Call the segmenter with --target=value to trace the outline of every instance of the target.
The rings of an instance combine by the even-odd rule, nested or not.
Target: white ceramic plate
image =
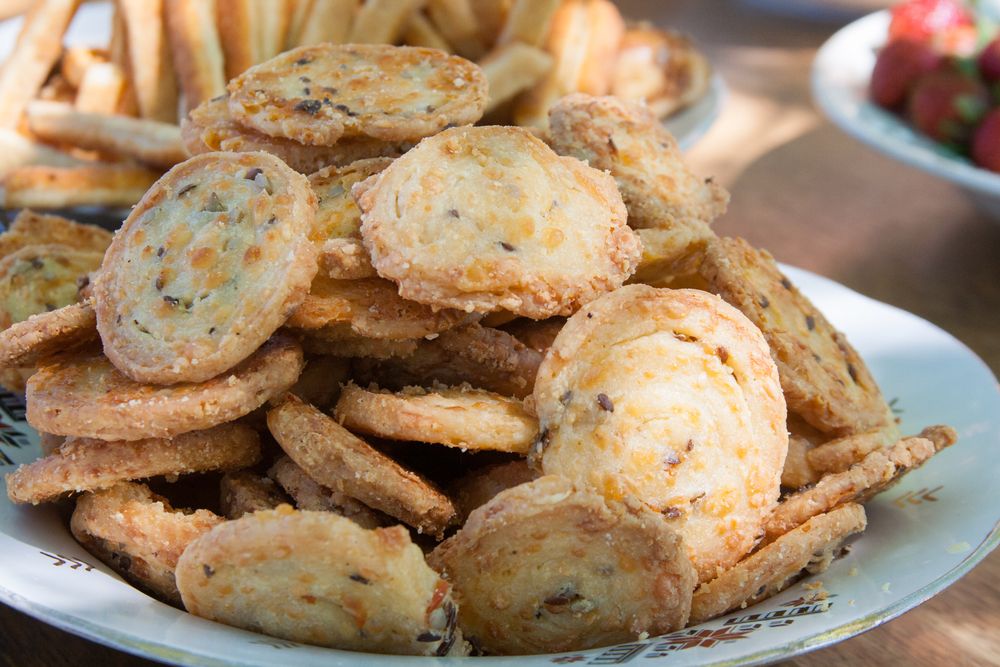
[[[868,87],[877,52],[885,43],[890,18],[887,10],[866,16],[841,29],[821,47],[814,61],[812,72],[812,91],[817,104],[829,119],[850,135],[891,157],[955,183],[967,190],[982,209],[996,219],[1000,219],[1000,175],[977,167],[966,159],[955,154],[913,130],[898,117],[872,103],[868,98]]]
[[[531,666],[570,663],[597,665],[620,664],[642,655],[642,665],[706,665],[769,662],[842,640],[899,615],[953,583],[997,546],[1000,509],[1000,456],[1000,395],[995,378],[981,360],[950,335],[915,316],[863,296],[833,282],[791,267],[787,273],[854,342],[899,412],[905,433],[935,422],[955,425],[961,440],[868,505],[869,526],[847,555],[827,570],[754,607],[673,634],[600,650],[551,656],[479,659],[485,663]],[[181,612],[137,592],[75,543],[52,507],[16,507],[10,504],[0,483],[0,600],[44,621],[96,641],[162,661],[188,665],[282,665],[362,667],[375,656],[305,646],[223,626]],[[34,433],[24,424],[18,401],[0,397],[0,473],[38,456]],[[378,657],[393,665],[458,665],[458,659]],[[817,582],[830,597],[816,599]]]

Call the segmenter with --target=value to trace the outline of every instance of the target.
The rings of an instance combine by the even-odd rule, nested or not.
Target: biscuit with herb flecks
[[[892,414],[866,364],[847,340],[779,269],[773,257],[766,251],[757,249],[741,238],[720,238],[709,242],[700,271],[711,289],[742,312],[763,332],[776,364],[789,409],[818,430],[833,437],[859,433],[893,423]]]
[[[273,156],[263,153],[213,153],[197,156],[174,167],[153,186],[131,212],[109,248],[93,288],[97,322],[106,355],[122,373],[139,382],[162,384],[204,381],[226,371],[253,353],[303,301],[317,270],[315,246],[308,239],[314,220],[316,202],[307,180]]]
[[[532,455],[544,473],[564,476],[616,500],[630,495],[664,516],[684,539],[684,543],[702,582],[735,563],[753,547],[779,496],[780,478],[787,449],[786,411],[776,369],[762,335],[744,315],[714,295],[695,290],[658,289],[632,284],[593,301],[568,320],[544,358],[535,384],[534,397],[542,434]]]
[[[583,650],[627,641],[680,629],[686,624],[696,577],[679,534],[658,514],[635,502],[610,502],[596,492],[557,476],[546,476],[501,492],[472,513],[463,528],[433,551],[428,561],[451,581],[459,608],[459,622],[466,637],[490,653],[514,655]]]
[[[26,420],[35,428],[46,433],[109,440],[138,440],[146,438],[168,438],[191,431],[206,429],[244,416],[294,385],[304,365],[301,347],[291,338],[276,336],[229,372],[202,383],[178,383],[167,387],[137,383],[122,374],[104,356],[79,356],[60,359],[42,367],[29,379],[26,397]]]
[[[571,157],[560,157],[531,133],[518,127],[457,127],[427,139],[378,174],[355,185],[352,192],[362,211],[362,239],[380,276],[398,283],[401,297],[439,308],[454,308],[472,312],[503,310],[537,319],[574,313],[582,304],[620,286],[635,270],[641,251],[639,239],[626,224],[626,210],[613,178]]]
[[[192,541],[225,520],[205,509],[188,512],[174,509],[166,499],[153,493],[143,484],[124,482],[111,488],[82,495],[77,501],[70,523],[73,536],[86,549],[136,587],[176,606],[181,606],[181,598],[175,582],[175,568],[183,552]]]
[[[319,44],[294,49],[253,67],[228,83],[229,111],[240,123],[268,135],[287,138],[309,145],[333,145],[342,138],[364,136],[386,141],[410,140],[432,135],[450,126],[474,123],[482,116],[487,100],[487,81],[481,69],[472,62],[435,49],[368,44]]]
[[[283,505],[275,510],[257,512],[219,526],[189,545],[177,564],[176,579],[186,610],[201,617],[290,640],[346,650],[415,655],[464,655],[467,651],[456,622],[456,609],[448,583],[428,566],[419,547],[412,543],[408,531],[402,526],[366,530],[345,517],[329,512],[297,511]]]

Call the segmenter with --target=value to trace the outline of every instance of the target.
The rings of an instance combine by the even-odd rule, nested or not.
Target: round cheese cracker
[[[458,478],[449,488],[449,494],[453,499],[459,514],[461,523],[465,523],[472,511],[485,504],[502,491],[531,481],[539,477],[538,472],[531,468],[526,459],[519,459],[509,462],[490,465],[475,469]]]
[[[205,429],[239,418],[264,404],[268,399],[289,389],[296,381],[303,367],[302,350],[298,344],[286,337],[275,337],[230,372],[201,383],[178,384],[166,387],[139,384],[126,377],[102,356],[85,357],[62,360],[41,368],[29,379],[27,391],[27,420],[36,429],[53,434],[95,438],[105,440],[140,440],[146,438],[168,438],[191,431]]]
[[[397,283],[402,297],[433,306],[484,312],[502,309],[537,319],[574,312],[580,305],[620,286],[635,269],[641,250],[637,236],[625,223],[626,211],[612,178],[572,158],[561,158],[527,130],[511,127],[470,127],[450,129],[426,140],[378,174],[355,185],[352,191],[362,211],[362,236],[378,274]]]
[[[403,467],[345,429],[336,421],[290,394],[284,402],[268,412],[267,420],[270,431],[285,452],[317,483],[345,494],[421,530],[440,537],[455,518],[455,510],[450,500],[427,480]]]
[[[697,589],[694,595],[691,612],[691,623],[700,623],[737,608],[742,608],[756,603],[788,587],[805,570],[814,573],[825,570],[844,540],[852,534],[863,531],[867,525],[864,507],[856,504],[846,504],[826,513],[811,518],[804,524],[785,534]]]
[[[110,487],[119,482],[164,475],[175,475],[216,470],[232,470],[254,465],[260,458],[260,443],[258,434],[248,427],[237,424],[225,424],[211,429],[183,434],[171,439],[154,438],[132,441],[105,441],[86,438],[69,438],[52,454],[21,467],[6,477],[8,497],[15,503],[38,503],[52,501],[67,493],[96,490]]]
[[[10,224],[6,231],[0,235],[0,256],[6,256],[28,245],[51,244],[62,244],[78,250],[86,250],[103,254],[111,242],[113,236],[112,232],[92,224],[79,223],[58,215],[38,213],[29,209],[22,209]]]
[[[220,96],[204,102],[190,112],[189,116],[181,121],[181,133],[186,151],[191,155],[217,151],[232,152],[266,152],[275,155],[295,170],[304,174],[310,174],[330,165],[346,165],[361,159],[379,157],[396,157],[412,147],[411,142],[386,142],[366,137],[343,140],[332,146],[311,146],[280,137],[272,137],[247,128],[236,122],[229,113],[227,96]]]
[[[813,487],[801,490],[787,497],[777,506],[765,525],[764,539],[768,541],[774,540],[816,515],[830,510],[846,502],[856,502],[863,503],[897,483],[910,471],[922,465],[940,449],[951,445],[955,440],[949,440],[942,443],[940,448],[932,441],[923,437],[909,437],[881,450],[873,451],[846,471],[824,475]]]
[[[419,340],[401,340],[366,338],[352,332],[348,325],[345,330],[337,325],[306,332],[299,331],[304,350],[310,354],[325,355],[333,357],[348,358],[358,357],[362,358],[385,359],[408,356],[414,353],[418,346]]]
[[[98,340],[95,313],[90,303],[76,303],[51,311],[36,314],[0,332],[0,366],[5,368],[33,366],[41,360],[62,353],[71,352]]]
[[[361,213],[351,195],[351,189],[354,184],[382,171],[392,163],[391,158],[371,158],[357,161],[346,166],[331,166],[309,175],[310,185],[317,197],[318,206],[314,227],[309,237],[316,243],[329,239],[340,238],[360,238]]]
[[[139,382],[162,384],[205,381],[231,368],[256,350],[285,320],[303,300],[317,269],[315,248],[307,236],[314,222],[315,200],[307,180],[273,156],[262,153],[214,153],[194,157],[172,169],[154,185],[132,211],[110,246],[94,288],[97,323],[107,357],[125,374]]]
[[[191,544],[177,563],[176,580],[186,609],[195,615],[242,628],[300,642],[347,650],[416,655],[446,655],[463,645],[455,623],[455,606],[447,583],[428,567],[420,548],[413,544],[406,529],[400,526],[367,531],[347,519],[328,512],[295,511],[285,505],[275,510],[259,512],[225,523]]]
[[[389,439],[432,443],[472,450],[490,450],[526,454],[538,433],[538,419],[526,409],[522,401],[481,390],[464,387],[457,388],[437,387],[432,391],[417,387],[408,387],[399,393],[366,390],[349,383],[343,390],[334,411],[336,419],[348,428],[363,433]]]
[[[329,167],[309,175],[310,184],[318,200],[316,222],[310,237],[319,249],[320,272],[332,278],[345,279],[370,278],[377,276],[367,252],[360,240],[361,213],[351,195],[351,189],[354,184],[380,172],[393,161],[388,158],[373,158],[358,161],[344,167]]]
[[[708,243],[700,271],[712,290],[743,312],[764,333],[778,368],[789,411],[796,413],[819,431],[836,437],[868,431],[892,422],[893,416],[867,366],[843,334],[836,330],[823,315],[782,273],[771,255],[738,238],[719,238]]]
[[[379,339],[400,340],[415,339],[444,331],[467,321],[470,317],[462,311],[451,309],[436,310],[429,306],[399,297],[395,283],[379,278],[372,278],[357,280],[333,280],[324,275],[316,275],[308,294],[286,323],[288,327],[309,330],[347,324],[356,335]]]
[[[250,470],[229,471],[220,478],[219,501],[221,512],[228,519],[237,519],[248,513],[273,509],[282,504],[287,504],[291,501],[272,479],[258,475]]]
[[[311,145],[333,145],[342,137],[367,136],[386,141],[410,140],[432,135],[449,126],[474,123],[482,116],[488,97],[488,85],[482,70],[472,62],[434,49],[383,45],[343,45],[320,44],[291,50],[249,69],[228,83],[230,113],[242,124],[272,136],[283,137]]]
[[[203,508],[193,512],[175,510],[166,499],[153,493],[145,485],[124,482],[105,490],[85,494],[78,499],[70,523],[71,533],[80,544],[136,587],[164,601],[181,607],[181,598],[175,582],[174,571],[182,553],[192,541],[223,522],[222,518]]]
[[[534,396],[542,433],[535,456],[546,474],[559,474],[614,498],[633,496],[669,519],[682,536],[701,581],[712,578],[718,570],[731,566],[752,548],[778,498],[781,474],[787,449],[786,412],[776,370],[762,335],[740,312],[713,295],[695,290],[667,290],[632,284],[592,302],[568,320],[545,357],[536,380]]]
[[[359,385],[374,383],[384,388],[401,389],[407,386],[431,387],[436,384],[456,386],[464,384],[503,395],[524,398],[531,394],[542,355],[537,351],[528,347],[507,332],[473,323],[446,331],[430,340],[420,340],[412,354],[384,359],[359,359],[353,365],[354,375]]]
[[[662,517],[643,508],[629,508],[620,503],[607,503],[603,497],[557,476],[547,476],[502,492],[473,512],[461,530],[431,553],[429,561],[451,581],[459,608],[459,622],[467,638],[491,654],[530,654],[581,650],[634,640],[644,634],[653,635],[679,629],[686,623],[696,578],[680,538]]]
[[[333,512],[350,519],[364,528],[375,528],[393,523],[386,516],[372,509],[355,499],[342,493],[324,487],[311,478],[305,471],[286,455],[278,458],[268,470],[268,475],[282,487],[294,500],[295,508],[302,510]]]
[[[696,237],[711,233],[706,226],[726,211],[730,195],[711,179],[702,179],[691,172],[674,137],[646,107],[613,97],[595,97],[579,93],[565,96],[549,110],[551,144],[558,153],[576,157],[599,169],[608,170],[617,182],[628,209],[630,225],[636,228],[656,228],[684,230]],[[691,234],[695,230],[703,230],[698,234]]]
[[[89,250],[80,250],[61,244],[28,245],[0,259],[0,329],[5,329],[18,322],[22,322],[32,315],[52,311],[75,302],[77,298],[77,281],[101,265],[102,254]]]

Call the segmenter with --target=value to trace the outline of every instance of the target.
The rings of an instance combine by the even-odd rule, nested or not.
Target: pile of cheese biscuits
[[[864,361],[764,252],[737,238],[717,238],[709,224],[726,210],[728,193],[686,168],[676,143],[647,108],[614,98],[572,94],[554,105],[544,137],[515,126],[474,126],[485,106],[487,82],[477,65],[451,55],[412,47],[319,45],[292,51],[247,70],[215,105],[232,123],[276,143],[354,147],[347,160],[305,176],[268,151],[202,152],[174,167],[148,190],[110,242],[97,229],[25,211],[0,241],[0,302],[10,325],[0,335],[0,360],[11,384],[26,376],[27,420],[42,434],[44,456],[7,476],[7,494],[14,503],[75,502],[69,529],[83,546],[139,589],[202,617],[295,641],[350,650],[418,655],[527,654],[587,649],[669,632],[756,602],[823,568],[866,523],[863,502],[956,440],[946,425],[904,438]],[[380,150],[397,141],[398,157]]]

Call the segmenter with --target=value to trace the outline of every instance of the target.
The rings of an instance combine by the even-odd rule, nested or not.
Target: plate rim
[[[957,155],[949,155],[929,139],[921,136],[891,113],[866,100],[859,105],[845,87],[837,84],[836,69],[837,54],[847,47],[861,48],[868,46],[866,37],[869,33],[887,30],[890,17],[889,10],[882,10],[865,15],[841,28],[826,40],[817,52],[812,64],[810,80],[813,99],[826,118],[853,138],[894,159],[966,188],[987,194],[1000,196],[1000,175],[978,167]],[[905,132],[908,140],[885,134],[881,128],[871,124],[855,112],[862,108],[877,112],[894,126]]]
[[[918,589],[887,606],[860,618],[847,621],[833,627],[820,629],[815,633],[796,641],[762,649],[738,659],[724,659],[697,663],[701,667],[721,667],[725,665],[759,665],[808,653],[854,637],[896,618],[942,592],[963,577],[1000,545],[1000,515],[989,532],[968,555],[948,570]],[[164,644],[113,628],[100,627],[88,620],[71,616],[59,610],[34,601],[0,585],[0,602],[42,622],[99,644],[140,657],[166,663],[199,667],[217,667],[225,665],[254,664],[221,660],[171,645]],[[870,297],[830,278],[782,263],[779,267],[794,278],[798,274],[823,284],[847,291],[854,298],[860,298],[900,313],[946,336],[951,343],[959,347],[992,379],[995,386],[1000,387],[995,373],[971,348],[939,326],[913,313]],[[451,659],[428,661],[426,657],[392,655],[395,664],[454,664]],[[328,649],[345,656],[373,656],[365,653]],[[478,661],[492,661],[510,659],[498,656],[474,658]],[[554,658],[560,654],[548,654],[541,656],[524,656],[535,658]]]

